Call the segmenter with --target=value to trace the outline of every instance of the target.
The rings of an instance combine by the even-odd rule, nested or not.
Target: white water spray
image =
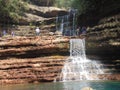
[[[63,68],[59,78],[60,78],[60,81],[66,81],[77,80],[75,81],[82,80],[99,80],[99,78],[97,77],[99,74],[103,74],[103,71],[101,69],[101,64],[94,61],[90,60],[86,58],[85,49],[85,39],[71,39],[70,42],[70,56],[66,61]]]

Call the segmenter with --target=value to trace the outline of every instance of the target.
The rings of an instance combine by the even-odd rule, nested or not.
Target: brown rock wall
[[[28,57],[37,56],[44,55],[45,57],[45,54],[50,54],[54,53],[56,54],[62,52],[67,52],[69,47],[68,43],[69,39],[67,38],[61,38],[61,39],[53,37],[46,37],[42,36],[44,37],[24,37],[14,38],[3,40],[5,39],[1,39],[0,46],[0,57],[6,57],[17,56],[15,57],[20,56],[25,56],[23,57],[28,56]]]
[[[0,84],[7,84],[24,83],[40,82],[47,81],[53,81],[54,79],[60,72],[63,65],[66,57],[56,56],[54,58],[50,57],[42,58],[24,59],[16,59],[16,58],[5,60],[1,60],[0,63]],[[57,59],[58,58],[60,59]]]
[[[66,50],[68,53],[69,45],[69,38],[67,37],[62,37],[64,38],[52,36],[46,36],[48,37],[43,36],[39,37],[39,36],[37,37],[24,37],[4,38],[0,38],[0,84],[8,84],[27,83],[33,83],[44,82],[48,82],[52,81],[56,78],[59,78],[59,76],[65,61],[67,57],[65,56],[56,55],[59,53],[59,54],[61,53],[65,55]],[[111,74],[109,73],[107,74],[100,75],[98,76],[102,79],[115,80],[120,80],[120,74],[118,73]],[[119,63],[117,59],[116,65]],[[108,65],[108,63],[104,64],[107,65]],[[115,68],[113,65],[112,68]],[[49,54],[49,56],[46,55]],[[52,55],[50,54],[53,53]],[[95,76],[97,75],[92,75]],[[20,57],[17,57],[18,56]]]

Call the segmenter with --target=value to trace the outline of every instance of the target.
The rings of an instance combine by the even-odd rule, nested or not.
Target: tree
[[[25,10],[25,6],[26,2],[25,4],[22,0],[0,0],[0,16],[2,19],[6,19],[6,18],[17,21],[19,19],[20,15],[22,15]]]
[[[66,8],[67,9],[71,7],[71,4],[73,0],[55,0],[55,6],[57,6],[61,8]]]
[[[53,5],[55,2],[55,0],[29,0],[30,2],[39,6],[53,6]]]
[[[89,12],[94,12],[102,14],[103,13],[104,15],[105,11],[107,13],[117,9],[120,9],[120,0],[108,0],[110,1],[106,0],[56,0],[55,5],[57,5],[59,7],[63,7],[68,8],[69,7],[73,8],[78,9],[79,14],[81,14]]]

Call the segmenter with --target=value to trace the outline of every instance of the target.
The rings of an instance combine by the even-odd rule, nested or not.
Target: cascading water
[[[75,17],[76,19],[75,14],[77,13],[73,13],[73,24],[72,31],[74,37],[75,35]]]
[[[61,33],[63,33],[64,27],[63,18],[62,20],[60,30]]]
[[[70,42],[70,56],[66,61],[61,73],[59,79],[60,77],[60,81],[64,81],[79,80],[99,80],[99,77],[98,79],[97,75],[102,74],[103,74],[103,71],[101,69],[101,64],[94,61],[90,60],[86,58],[85,49],[85,39],[71,39]]]
[[[76,25],[75,24],[77,11],[75,10],[71,10],[67,15],[61,16],[57,16],[56,19],[56,31],[59,31],[62,35],[71,36],[75,36],[76,34],[76,30],[75,32],[76,28]]]

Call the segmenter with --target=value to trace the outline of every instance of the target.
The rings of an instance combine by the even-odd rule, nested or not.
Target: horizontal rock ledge
[[[40,55],[38,56],[45,54],[43,55],[48,54],[57,53],[64,52],[68,52],[69,50],[68,51],[69,45],[69,37],[58,37],[58,38],[50,36],[47,37],[43,36],[39,37],[41,36],[36,36],[38,37],[18,37],[6,39],[0,39],[1,40],[0,45],[0,57],[7,57],[5,56],[9,57],[12,56],[29,55],[27,56],[31,55],[29,56],[34,55],[32,56],[36,55]]]

